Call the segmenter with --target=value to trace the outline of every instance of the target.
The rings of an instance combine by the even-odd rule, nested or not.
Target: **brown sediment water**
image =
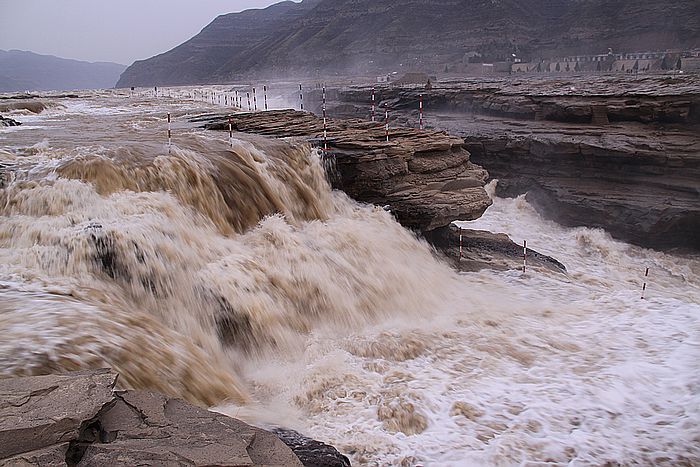
[[[437,258],[430,246],[403,228],[383,209],[356,203],[328,186],[317,152],[303,142],[237,135],[231,148],[227,132],[209,133],[188,122],[187,116],[223,109],[182,99],[130,98],[116,91],[101,91],[52,105],[36,115],[19,109],[7,115],[23,122],[23,126],[0,130],[0,377],[110,366],[120,372],[122,387],[151,388],[258,423],[288,425],[336,445],[360,465],[512,465],[542,462],[557,464],[646,464],[699,462],[700,416],[700,261],[694,257],[653,252],[614,241],[600,230],[563,228],[540,218],[524,199],[496,200],[486,215],[468,226],[509,233],[514,240],[561,260],[569,270],[568,276],[541,270],[457,274]],[[651,268],[646,301],[638,299],[645,267]],[[173,114],[173,148],[167,149],[166,112]]]

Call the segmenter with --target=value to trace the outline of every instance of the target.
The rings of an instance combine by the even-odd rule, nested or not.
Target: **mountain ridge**
[[[124,65],[110,62],[90,62],[34,53],[35,52],[12,49],[13,50],[0,50],[0,92],[63,90],[101,88],[113,88],[121,73],[128,67]]]
[[[514,53],[526,58],[576,54],[606,53],[609,48],[632,51],[700,47],[700,3],[695,0],[660,1],[650,0],[618,0],[613,3],[603,0],[394,0],[305,0],[300,3],[282,2],[261,10],[251,10],[219,16],[197,35],[174,49],[152,58],[134,63],[121,77],[118,86],[175,85],[227,82],[250,77],[317,76],[324,74],[378,74],[400,66],[435,72],[473,52],[492,60],[502,60]]]

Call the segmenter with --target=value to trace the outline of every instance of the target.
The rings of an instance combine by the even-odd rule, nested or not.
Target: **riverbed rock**
[[[83,423],[96,417],[101,410],[113,401],[113,389],[117,379],[117,374],[104,370],[93,372],[79,372],[66,375],[53,375],[34,377],[0,379],[0,459],[5,459],[26,453],[38,458],[53,457],[67,448],[69,442],[77,440],[83,428]]]
[[[391,126],[387,142],[383,124],[358,120],[328,119],[328,149],[323,156],[329,167],[333,187],[344,191],[356,200],[388,207],[401,224],[424,234],[449,225],[453,220],[472,220],[480,217],[491,202],[484,188],[488,173],[470,161],[470,154],[465,148],[463,140],[443,132]],[[318,146],[323,146],[323,120],[311,113],[291,110],[230,114],[232,126],[235,131],[278,137],[297,137]],[[194,121],[203,121],[210,130],[228,130],[228,115],[222,116],[206,116]]]
[[[345,466],[344,457],[328,446],[301,436],[295,438],[283,431],[280,435],[251,426],[235,419],[194,406],[184,401],[148,391],[114,391],[118,375],[108,369],[53,375],[0,379],[0,466],[120,466],[146,465],[229,466]],[[299,446],[304,463],[284,442]]]
[[[457,225],[453,224],[446,228],[440,229],[432,233],[430,240],[443,253],[456,269],[466,272],[472,272],[484,269],[503,270],[521,270],[523,266],[523,246],[515,243],[505,234],[464,228],[460,229]],[[558,273],[566,273],[566,266],[556,259],[527,248],[527,262],[528,268],[543,268]],[[462,238],[462,255],[460,259],[460,234]]]
[[[15,126],[20,126],[22,122],[19,122],[13,119],[4,117],[0,114],[0,126],[10,127]]]
[[[290,447],[304,465],[306,467],[350,467],[351,464],[348,458],[340,453],[332,446],[307,437],[293,430],[278,428],[272,430],[286,445]]]

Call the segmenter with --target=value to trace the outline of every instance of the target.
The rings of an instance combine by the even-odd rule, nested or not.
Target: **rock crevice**
[[[304,463],[286,443],[287,438],[246,424],[235,419],[194,406],[184,401],[147,391],[114,391],[118,375],[108,370],[100,370],[53,375],[0,379],[0,465],[75,466],[142,465],[233,466],[307,466],[316,465],[348,467],[347,459],[331,447],[310,439],[300,445],[307,446]],[[301,449],[295,440],[291,448]]]

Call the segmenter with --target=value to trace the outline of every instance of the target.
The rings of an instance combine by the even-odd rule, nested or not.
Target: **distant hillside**
[[[113,88],[126,66],[114,63],[104,62],[93,63],[60,58],[48,55],[41,55],[26,51],[12,50],[8,51],[0,50],[0,92],[51,90],[62,90],[104,88]]]
[[[489,60],[499,60],[516,53],[525,59],[575,54],[606,53],[609,47],[622,52],[700,47],[700,0],[335,0],[305,0],[301,3],[283,2],[263,10],[253,10],[220,16],[190,40],[168,52],[133,64],[121,76],[118,86],[192,84],[210,82],[224,82],[246,77],[283,77],[287,75],[312,76],[317,74],[340,73],[371,74],[403,67],[435,72],[452,63],[463,61],[468,54],[479,54]]]

